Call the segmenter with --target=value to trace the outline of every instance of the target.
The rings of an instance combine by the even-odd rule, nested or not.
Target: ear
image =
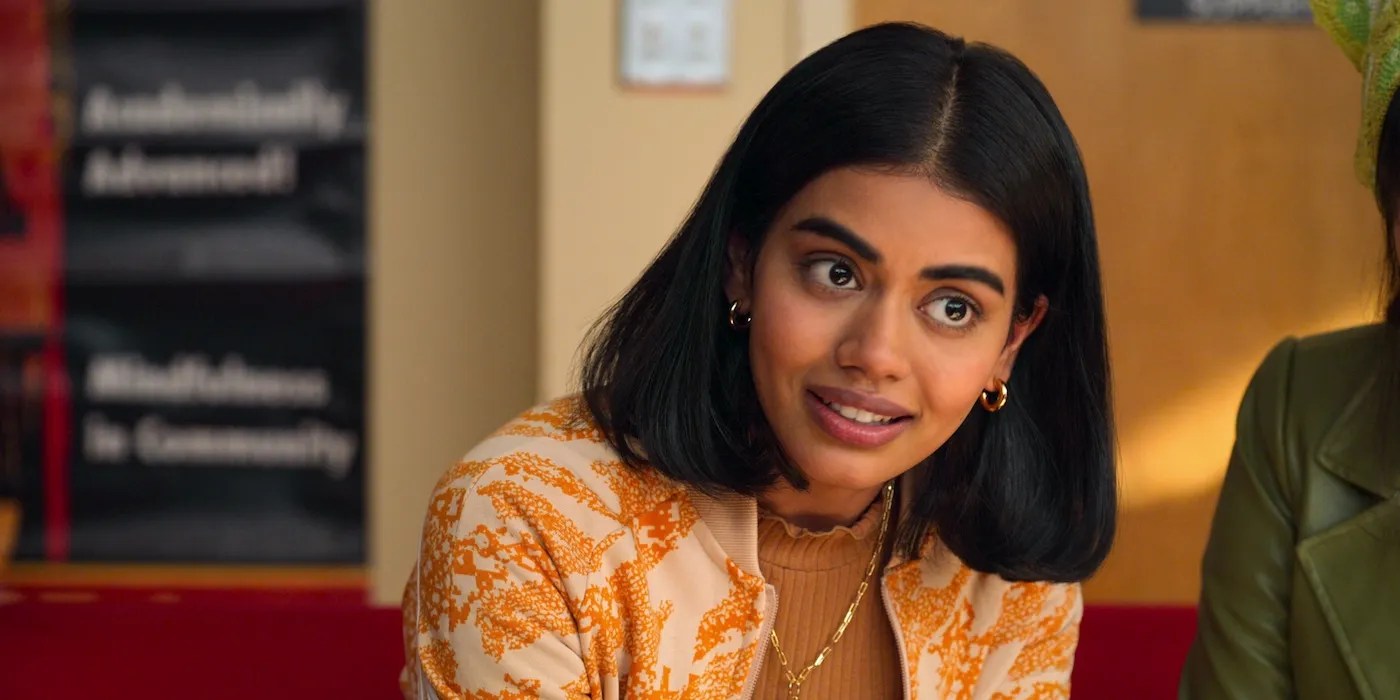
[[[726,275],[724,287],[726,296],[730,301],[739,301],[742,308],[748,308],[752,297],[750,276],[752,267],[750,262],[748,245],[739,234],[731,234],[728,241]]]
[[[1018,352],[1025,341],[1034,332],[1043,321],[1048,309],[1048,300],[1044,295],[1040,295],[1036,300],[1030,314],[1025,317],[1013,320],[1008,341],[1002,352],[997,364],[993,377],[1005,381],[1009,380]],[[985,389],[990,392],[996,390],[990,378]]]

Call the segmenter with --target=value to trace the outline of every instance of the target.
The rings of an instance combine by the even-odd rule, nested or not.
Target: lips
[[[899,404],[878,396],[841,388],[821,386],[810,387],[809,391],[825,404],[832,404],[872,414],[876,416],[896,419],[910,417],[912,412]]]
[[[866,448],[878,447],[891,441],[904,431],[911,424],[912,413],[898,404],[878,396],[832,387],[811,387],[806,396],[808,409],[814,420],[823,431],[840,442],[854,446]]]

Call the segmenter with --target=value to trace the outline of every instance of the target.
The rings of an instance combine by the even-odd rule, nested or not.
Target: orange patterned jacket
[[[407,664],[401,681],[406,699],[457,699],[578,698],[646,700],[750,698],[768,647],[766,639],[778,606],[777,593],[761,576],[757,556],[756,501],[742,496],[711,497],[652,472],[623,466],[592,424],[575,419],[582,407],[572,398],[524,414],[478,446],[442,478],[430,500],[417,567],[407,586],[403,603]],[[1078,585],[1010,582],[970,570],[931,536],[919,560],[891,560],[881,576],[881,595],[901,652],[906,697],[1020,700],[1066,697],[1082,607]]]

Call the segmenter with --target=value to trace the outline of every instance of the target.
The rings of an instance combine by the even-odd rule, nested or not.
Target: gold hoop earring
[[[994,392],[982,391],[979,398],[982,407],[989,413],[995,413],[1004,408],[1008,401],[1009,395],[1008,384],[999,378],[994,379],[995,388]],[[989,399],[989,394],[993,397]]]
[[[752,315],[747,313],[739,313],[740,302],[736,300],[731,303],[728,313],[728,322],[731,328],[738,329],[742,329],[748,327],[752,321]]]

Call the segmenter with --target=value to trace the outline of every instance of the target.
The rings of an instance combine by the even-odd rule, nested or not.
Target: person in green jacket
[[[1400,0],[1312,0],[1313,14],[1365,76],[1363,121],[1356,156],[1358,176],[1375,194],[1385,223],[1389,301],[1383,323],[1279,343],[1258,368],[1240,407],[1236,438],[1203,563],[1197,635],[1182,674],[1179,695],[1183,700],[1227,698],[1373,699],[1400,698],[1400,261],[1396,254],[1397,210],[1400,206],[1400,111],[1394,98],[1400,78]]]

